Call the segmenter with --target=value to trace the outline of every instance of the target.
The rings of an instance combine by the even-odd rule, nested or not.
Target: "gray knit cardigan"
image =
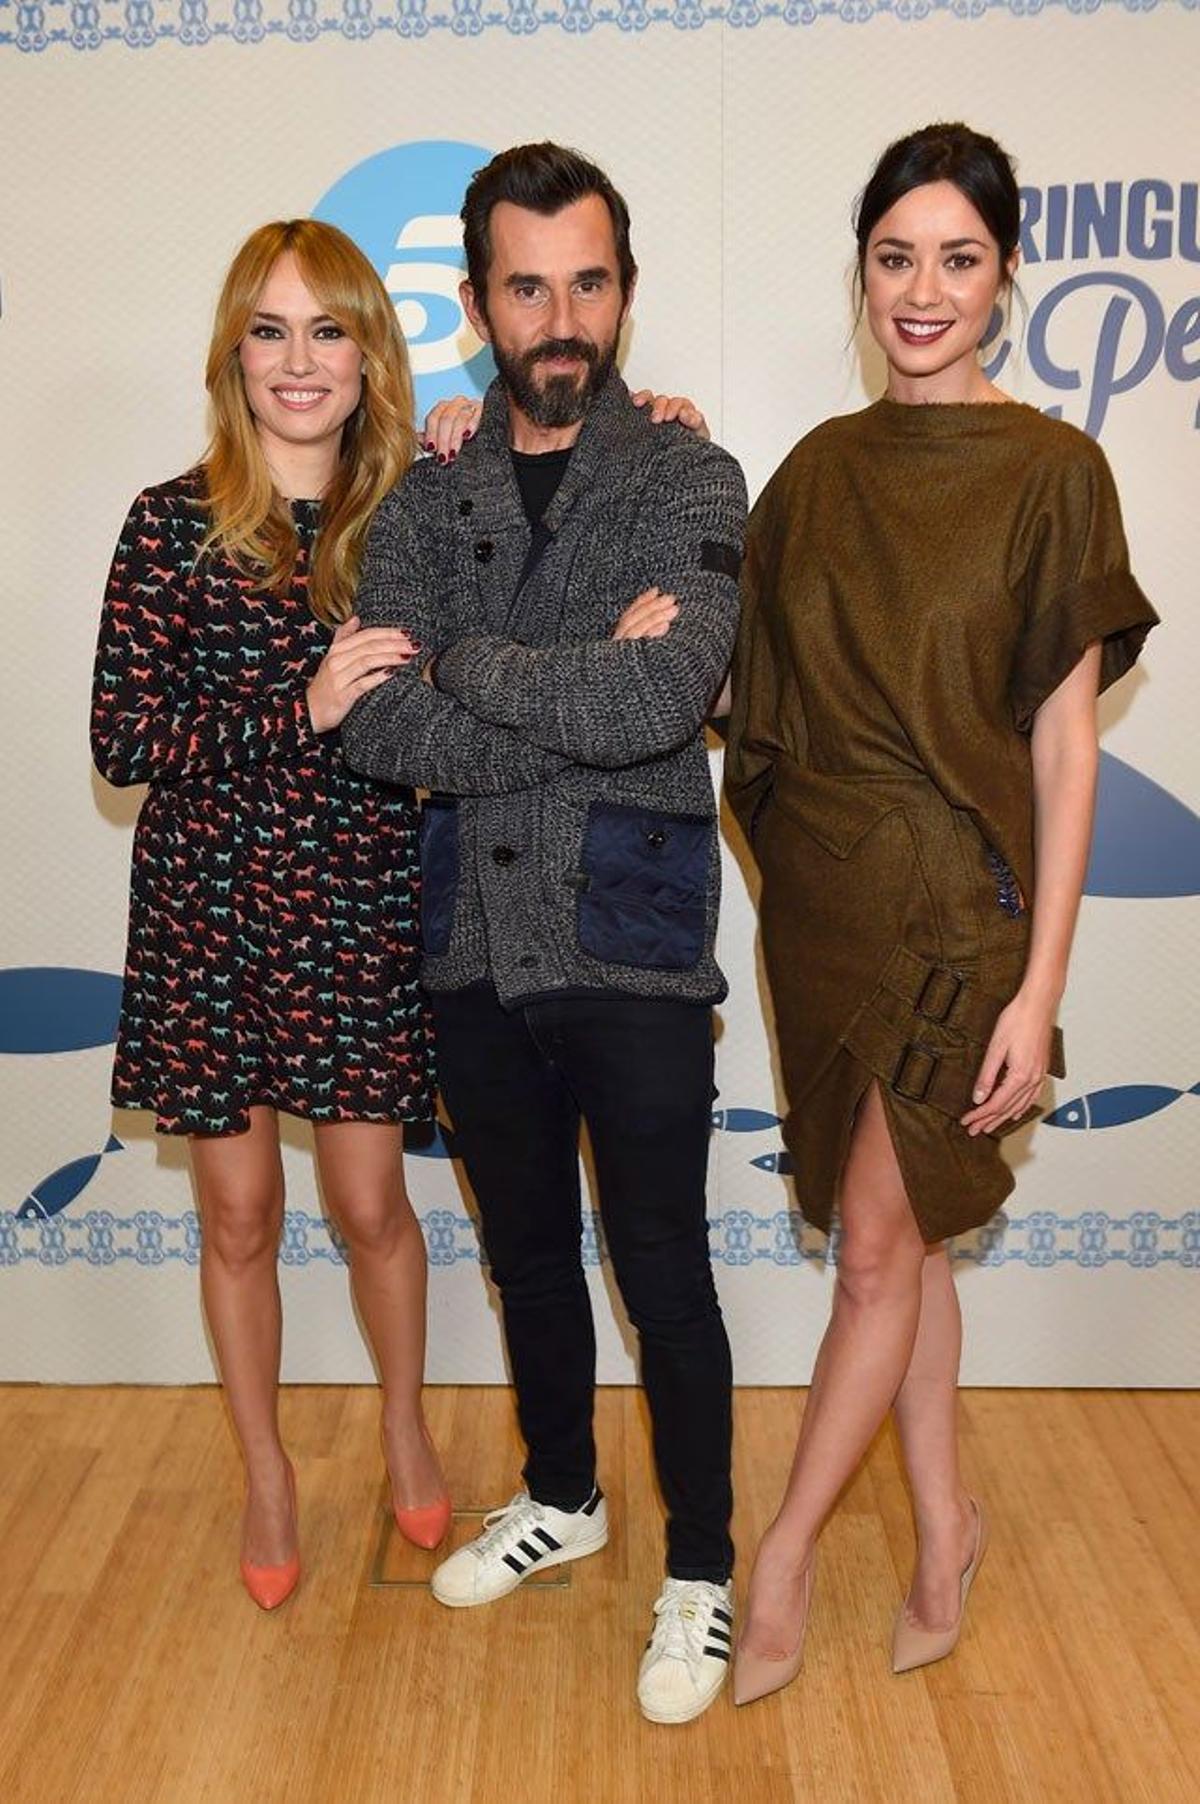
[[[532,537],[511,464],[506,399],[498,382],[489,389],[479,432],[448,469],[420,462],[380,506],[369,537],[358,604],[363,625],[400,624],[418,641],[423,656],[360,700],[342,727],[345,756],[364,774],[432,791],[422,818],[423,978],[430,990],[456,989],[490,977],[507,1007],[559,991],[611,991],[712,1002],[726,993],[714,956],[720,870],[714,800],[701,726],[727,669],[736,632],[746,493],[740,467],[727,453],[674,425],[653,426],[614,373],[592,404],[545,521],[550,543],[522,584]],[[663,639],[614,642],[612,630],[628,602],[651,585],[676,594],[680,613]],[[435,656],[436,688],[421,680],[420,664]]]

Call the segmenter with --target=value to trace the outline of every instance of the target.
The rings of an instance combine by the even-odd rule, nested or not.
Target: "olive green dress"
[[[1102,688],[1129,670],[1157,616],[1130,574],[1117,497],[1103,452],[1085,435],[1022,404],[906,405],[886,400],[820,426],[797,445],[763,491],[749,524],[726,787],[762,870],[761,926],[789,1108],[784,1127],[804,1216],[828,1231],[858,1101],[877,1080],[907,1192],[927,1241],[979,1226],[995,1212],[1014,1182],[993,1136],[969,1136],[960,1123],[997,1014],[1018,988],[1024,970],[1034,878],[1030,729],[1035,713],[1093,641],[1102,641]]]

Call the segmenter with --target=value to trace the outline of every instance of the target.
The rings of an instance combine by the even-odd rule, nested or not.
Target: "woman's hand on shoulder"
[[[357,615],[338,625],[328,650],[306,690],[309,715],[314,732],[321,734],[339,726],[357,699],[381,684],[416,655],[417,647],[403,630],[392,628],[363,628]]]
[[[971,1136],[998,1130],[1005,1122],[1017,1119],[1035,1103],[1048,1073],[1055,1005],[1025,988],[1019,990],[997,1019],[973,1089],[974,1107],[961,1117],[961,1123]]]
[[[455,396],[439,402],[427,414],[420,440],[422,448],[441,464],[452,462],[464,444],[475,435],[482,413],[482,401],[477,398]]]
[[[677,422],[704,440],[710,440],[711,436],[705,416],[692,400],[686,397],[656,395],[651,389],[642,389],[630,395],[635,406],[649,407],[652,423],[659,424],[669,421]]]

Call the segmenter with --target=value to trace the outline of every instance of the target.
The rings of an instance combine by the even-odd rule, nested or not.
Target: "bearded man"
[[[713,1093],[713,1006],[726,992],[714,955],[719,879],[718,827],[701,727],[724,678],[735,636],[746,492],[737,463],[702,437],[637,408],[616,369],[617,342],[637,281],[625,202],[594,163],[553,143],[510,148],[473,177],[464,202],[465,311],[497,362],[478,432],[448,469],[419,463],[377,512],[358,601],[362,624],[404,628],[414,657],[359,702],[342,730],[349,762],[370,775],[431,790],[422,825],[423,980],[432,998],[443,1097],[480,1211],[487,1256],[498,1289],[527,1459],[524,1488],[433,1575],[433,1595],[450,1607],[484,1604],[513,1590],[530,1572],[599,1551],[609,1535],[593,1440],[595,1334],[581,1254],[580,1121],[589,1128],[605,1242],[639,1347],[667,1522],[666,1575],[637,1681],[641,1710],[654,1721],[685,1722],[709,1706],[727,1674],[732,1628],[729,1349],[710,1266],[704,1196]]]

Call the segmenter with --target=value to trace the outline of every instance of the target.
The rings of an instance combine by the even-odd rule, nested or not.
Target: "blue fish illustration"
[[[102,1151],[78,1158],[59,1168],[40,1182],[16,1211],[19,1220],[47,1220],[60,1213],[89,1184],[105,1154],[123,1150],[123,1143],[111,1134]]]
[[[1186,896],[1200,893],[1200,816],[1156,782],[1109,753],[1101,753],[1094,834],[1085,888],[1087,895],[1130,898]]]
[[[1186,1095],[1200,1095],[1200,1083],[1186,1090],[1160,1085],[1124,1085],[1107,1088],[1078,1097],[1062,1104],[1044,1118],[1046,1126],[1074,1129],[1097,1129],[1118,1126],[1153,1115]]]
[[[102,971],[61,967],[19,967],[0,970],[0,1052],[18,1054],[60,1053],[104,1045],[115,1041],[122,993],[122,976]]]
[[[714,1109],[711,1122],[716,1129],[735,1133],[749,1133],[763,1131],[778,1125],[781,1118],[776,1114],[753,1108]]]
[[[440,1121],[417,1123],[405,1129],[404,1151],[419,1157],[445,1159],[454,1159],[457,1155],[453,1131]]]
[[[791,1175],[794,1169],[791,1155],[784,1149],[779,1149],[773,1152],[760,1155],[750,1161],[751,1165],[757,1168],[783,1176]]]

